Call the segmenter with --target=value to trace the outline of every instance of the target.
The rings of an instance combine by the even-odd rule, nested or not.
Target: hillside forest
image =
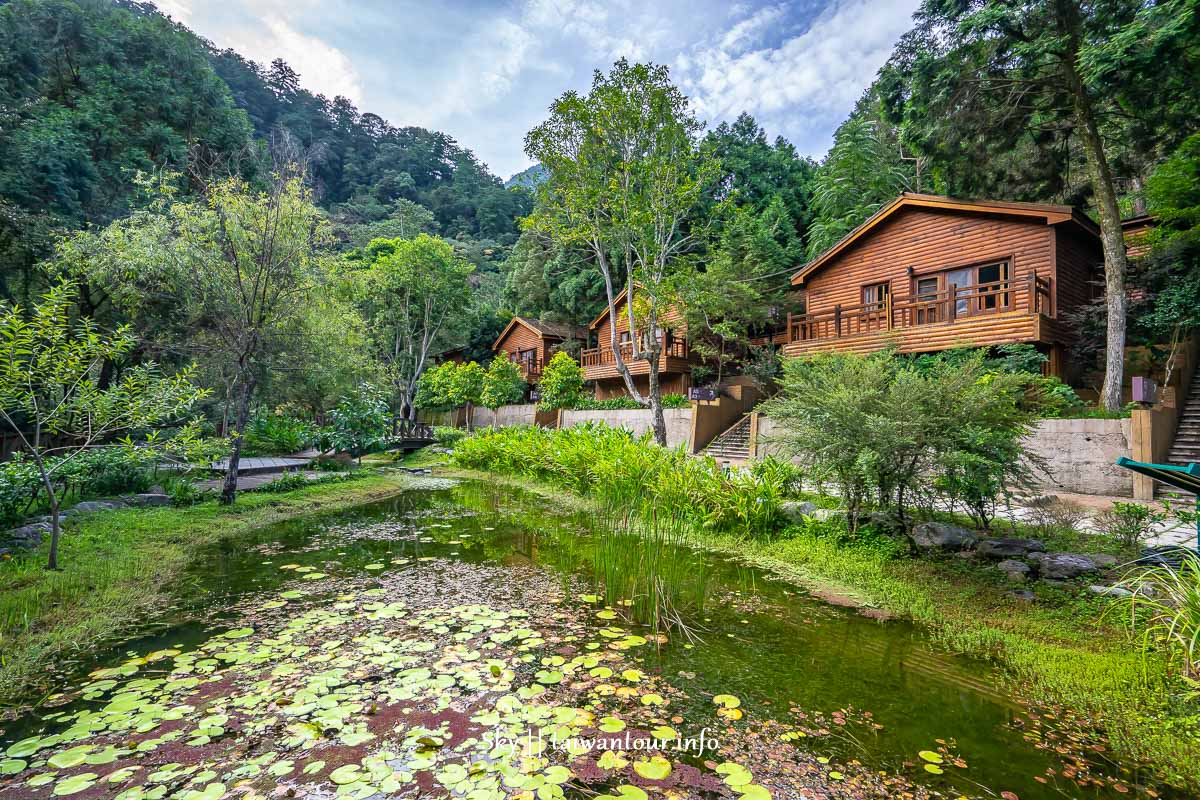
[[[145,3],[128,0],[8,0],[0,3],[0,300],[28,309],[65,280],[75,315],[104,331],[126,331],[135,343],[105,368],[104,383],[143,363],[188,376],[207,393],[198,401],[207,430],[222,436],[272,414],[320,421],[349,398],[377,397],[393,414],[412,417],[420,377],[448,350],[486,364],[492,342],[513,315],[583,327],[607,307],[613,290],[637,282],[652,300],[682,307],[694,345],[713,366],[698,367],[699,382],[741,372],[769,379],[780,369],[775,353],[746,342],[777,329],[788,312],[801,310],[788,276],[903,191],[1072,204],[1088,213],[1104,231],[1104,280],[1093,306],[1071,322],[1087,333],[1076,357],[1093,366],[1090,388],[1109,409],[1119,403],[1124,346],[1146,345],[1160,355],[1200,321],[1200,24],[1195,0],[1017,3],[996,0],[925,0],[893,54],[836,132],[829,152],[817,161],[764,130],[749,113],[711,125],[698,119],[664,67],[619,63],[599,69],[589,91],[547,98],[547,119],[523,143],[534,166],[505,182],[455,139],[313,93],[286,62],[257,64],[198,36]],[[648,136],[653,142],[625,172],[624,208],[642,204],[657,226],[617,219],[612,165],[584,175],[568,138],[603,110],[614,123],[613,138]],[[1120,240],[1120,219],[1145,212],[1160,220],[1150,254],[1131,263]],[[655,103],[651,120],[636,112],[642,101]]]

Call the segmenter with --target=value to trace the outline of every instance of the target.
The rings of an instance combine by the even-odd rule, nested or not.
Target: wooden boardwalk
[[[249,457],[239,459],[238,474],[249,474],[279,472],[302,469],[308,466],[310,459],[306,458],[282,457]],[[223,459],[211,463],[210,469],[223,473],[228,471],[229,465],[228,459]]]

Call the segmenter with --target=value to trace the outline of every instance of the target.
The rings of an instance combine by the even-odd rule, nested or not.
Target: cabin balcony
[[[610,345],[582,350],[580,357],[580,363],[584,370],[585,380],[593,381],[621,377],[616,365],[616,354]],[[666,338],[660,334],[661,349],[658,367],[658,373],[690,373],[692,368],[690,348],[686,339],[677,337]],[[643,358],[634,359],[632,342],[624,342],[619,344],[620,355],[632,375],[647,375],[650,371],[648,362]]]
[[[520,369],[522,378],[528,383],[532,384],[537,383],[541,376],[544,365],[541,359],[534,355],[516,354],[518,355],[510,354],[509,357]]]
[[[802,315],[789,315],[783,353],[794,357],[819,352],[845,352],[868,353],[893,344],[902,353],[930,352],[962,346],[979,347],[1021,342],[1059,342],[1063,335],[1055,315],[1052,286],[1049,279],[1031,275],[1028,279],[1006,280],[975,285],[951,286],[942,291],[905,296],[888,296],[881,302],[844,306]]]

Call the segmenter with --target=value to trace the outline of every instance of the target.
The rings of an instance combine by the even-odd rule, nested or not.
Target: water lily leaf
[[[66,769],[77,765],[83,763],[88,754],[94,750],[94,747],[87,745],[81,745],[57,753],[51,756],[47,762],[50,766],[59,769]]]
[[[939,764],[944,763],[943,756],[936,752],[927,750],[923,750],[918,753],[920,758],[932,764]]]
[[[283,607],[287,605],[286,600],[274,600],[265,602],[259,606],[259,609],[264,610],[268,610]]]
[[[944,770],[940,767],[936,765],[931,763],[923,764],[924,770],[932,774],[939,775],[944,774]]]
[[[833,780],[843,780],[844,776],[842,772],[836,771],[832,771],[828,773],[828,777]]]
[[[666,726],[660,726],[655,728],[650,732],[652,737],[657,740],[673,740],[678,738],[678,733],[673,728]]]
[[[626,722],[616,717],[608,716],[602,718],[598,727],[602,731],[608,733],[616,733],[624,730],[626,726]]]
[[[727,709],[736,709],[740,707],[741,703],[740,699],[731,695],[724,694],[720,695],[714,696],[713,703]]]
[[[119,783],[125,781],[142,768],[139,766],[126,766],[118,769],[108,775],[105,779],[108,783]]]
[[[648,794],[643,790],[637,787],[625,784],[617,787],[617,795],[601,795],[594,800],[648,800]]]
[[[353,783],[359,781],[362,777],[359,764],[348,764],[335,769],[330,773],[329,778],[332,782],[338,785],[344,785]]]
[[[769,790],[762,786],[756,784],[752,784],[740,789],[742,800],[772,800],[772,796]]]
[[[647,761],[640,761],[634,762],[633,767],[634,771],[640,776],[649,780],[665,780],[671,773],[672,769],[670,761],[660,756],[655,756]]]
[[[545,771],[545,779],[548,783],[555,784],[562,784],[571,778],[572,774],[570,770],[565,767],[558,765],[549,766]]]
[[[57,796],[71,795],[85,790],[91,787],[99,776],[95,773],[88,773],[82,773],[65,778],[56,783],[53,790],[53,794]]]
[[[42,737],[34,736],[19,741],[10,746],[5,753],[12,758],[19,758],[30,755],[45,746]]]
[[[249,637],[254,633],[254,629],[250,627],[242,627],[226,631],[223,635],[225,638],[238,639]]]
[[[661,695],[654,693],[647,693],[641,697],[641,703],[646,706],[659,706],[664,705],[666,701]]]
[[[311,762],[303,768],[303,774],[308,775],[314,774],[322,770],[326,763],[323,759],[317,761]]]
[[[8,759],[0,760],[0,775],[14,775],[24,770],[27,766],[27,762],[22,759]]]
[[[369,570],[381,570],[385,569],[386,564],[380,563],[372,563],[364,566],[364,569]]]

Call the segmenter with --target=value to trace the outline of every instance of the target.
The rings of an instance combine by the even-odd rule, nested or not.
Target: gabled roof
[[[923,208],[959,212],[1039,219],[1048,225],[1073,223],[1088,233],[1099,237],[1099,228],[1092,220],[1071,206],[1009,201],[986,201],[964,200],[944,196],[910,193],[903,193],[893,201],[879,210],[834,245],[799,269],[791,278],[792,285],[801,284],[805,277],[851,247],[884,221],[904,208]]]
[[[537,334],[540,338],[560,340],[577,339],[586,339],[586,333],[580,329],[570,325],[530,320],[518,316],[514,316],[492,345],[494,351],[516,324],[522,325]]]
[[[605,309],[598,314],[588,325],[588,330],[592,330],[602,321],[608,317],[609,311],[606,303]],[[613,308],[618,308],[628,293],[628,286],[620,291],[613,301]]]

